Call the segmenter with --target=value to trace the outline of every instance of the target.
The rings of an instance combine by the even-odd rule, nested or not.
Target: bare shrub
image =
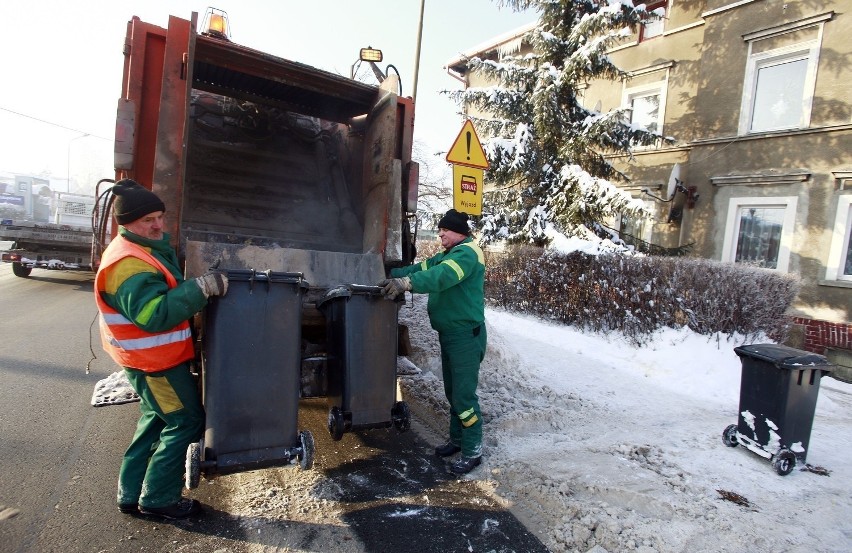
[[[636,345],[647,343],[655,331],[664,327],[688,327],[698,333],[708,335],[718,332],[730,334],[739,333],[750,339],[764,333],[780,340],[786,335],[787,321],[784,314],[798,293],[798,281],[793,277],[751,267],[700,259],[661,257],[628,257],[617,255],[592,256],[581,253],[562,254],[529,246],[511,247],[505,253],[489,255],[486,273],[486,297],[491,304],[596,331],[620,331]]]
[[[435,239],[433,240],[418,240],[416,244],[417,252],[415,261],[419,262],[430,258],[436,254],[441,250],[441,244],[439,240]]]

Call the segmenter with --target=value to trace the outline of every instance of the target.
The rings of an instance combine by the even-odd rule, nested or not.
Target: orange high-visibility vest
[[[146,372],[154,372],[171,368],[194,357],[194,350],[189,321],[185,321],[173,328],[164,332],[152,333],[143,330],[106,303],[100,294],[106,290],[106,269],[126,257],[135,257],[151,265],[164,274],[170,289],[177,287],[177,281],[170,271],[158,260],[141,246],[130,241],[119,234],[108,246],[104,252],[96,277],[95,288],[96,302],[100,313],[99,322],[103,348],[120,366],[136,368]]]

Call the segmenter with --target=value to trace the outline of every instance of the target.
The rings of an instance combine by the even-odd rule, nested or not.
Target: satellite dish
[[[674,197],[676,190],[677,185],[680,178],[680,163],[675,163],[671,171],[668,182],[667,191],[665,196],[667,201],[671,201]]]

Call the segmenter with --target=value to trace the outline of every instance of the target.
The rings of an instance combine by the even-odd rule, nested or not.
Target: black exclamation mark
[[[470,151],[471,145],[472,135],[470,131],[466,131],[467,152],[467,160],[470,160]]]

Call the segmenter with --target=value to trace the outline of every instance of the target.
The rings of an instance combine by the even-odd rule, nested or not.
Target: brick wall
[[[825,354],[825,347],[832,347],[848,349],[852,349],[852,324],[846,323],[836,323],[799,317],[793,317],[794,324],[802,326],[804,331],[803,342],[801,349],[820,354]]]

